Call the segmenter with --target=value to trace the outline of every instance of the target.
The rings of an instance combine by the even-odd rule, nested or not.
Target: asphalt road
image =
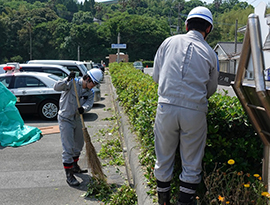
[[[89,174],[78,174],[77,178],[82,184],[78,187],[74,188],[69,186],[66,182],[61,156],[62,150],[60,133],[45,135],[38,141],[28,145],[16,148],[12,147],[0,147],[0,205],[62,205],[103,204],[95,199],[85,198],[81,196],[87,192],[90,177]],[[112,92],[108,76],[105,76],[104,80],[101,86],[101,94],[102,100],[94,105],[91,111],[84,115],[85,124],[91,137],[92,142],[97,152],[101,149],[102,141],[110,137],[107,133],[105,136],[98,135],[99,131],[109,129],[114,122],[103,119],[110,118],[114,115],[114,108],[112,98]],[[114,183],[119,187],[127,181],[126,167],[122,166],[107,166],[103,168],[104,173],[107,177],[108,183]],[[22,116],[26,125],[37,127],[45,127],[58,125],[57,121],[44,121],[37,117],[33,116]],[[85,151],[84,149],[79,162],[82,169],[87,167]],[[101,160],[101,164],[107,162],[106,160]],[[117,171],[119,168],[120,172]]]

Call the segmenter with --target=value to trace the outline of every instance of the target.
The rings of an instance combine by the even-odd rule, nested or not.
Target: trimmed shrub
[[[208,125],[208,136],[203,161],[205,172],[209,172],[213,170],[217,163],[221,166],[230,159],[234,159],[236,163],[234,167],[237,171],[242,171],[248,173],[261,173],[262,165],[261,163],[263,155],[263,145],[253,128],[237,97],[229,97],[224,90],[225,95],[217,93],[212,96],[209,100],[209,109],[207,117]],[[141,151],[140,158],[141,162],[145,167],[146,172],[145,176],[148,180],[148,184],[151,188],[151,194],[156,195],[156,185],[153,171],[155,162],[154,139],[154,135],[153,130],[155,118],[158,99],[157,91],[158,85],[153,81],[151,76],[144,74],[135,68],[129,63],[111,63],[109,67],[110,73],[112,77],[112,82],[118,95],[118,100],[128,116],[134,132],[136,133],[141,144]],[[174,169],[174,178],[171,185],[172,189],[172,195],[176,196],[178,191],[179,183],[178,175],[181,173],[181,163],[176,163]],[[179,150],[177,150],[175,162],[180,162]],[[224,170],[229,169],[225,165]]]

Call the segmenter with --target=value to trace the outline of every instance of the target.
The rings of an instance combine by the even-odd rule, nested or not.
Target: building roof
[[[218,42],[214,49],[217,53],[218,50],[220,50],[223,52],[221,53],[218,52],[219,59],[220,58],[225,59],[229,59],[235,56],[240,54],[242,50],[242,43],[238,42],[237,45],[237,49],[235,53],[235,43],[233,42]]]
[[[219,46],[220,46],[223,51],[228,55],[230,55],[234,53],[234,54],[236,53],[240,53],[242,50],[242,46],[243,44],[239,42],[237,42],[237,49],[235,53],[235,43],[233,42],[218,42],[216,46],[215,46],[214,50],[216,50],[216,47]]]

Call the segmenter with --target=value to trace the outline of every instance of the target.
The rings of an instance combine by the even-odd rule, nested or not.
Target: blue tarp
[[[8,146],[15,147],[26,145],[30,143],[32,143],[40,139],[42,135],[41,134],[41,130],[35,127],[28,126],[24,125],[24,122],[18,110],[15,105],[16,103],[17,98],[0,82],[0,145],[4,147]]]

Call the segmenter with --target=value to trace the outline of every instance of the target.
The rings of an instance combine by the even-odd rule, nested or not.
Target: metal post
[[[117,63],[119,63],[120,49],[119,47],[117,50]],[[118,33],[117,44],[120,44],[120,32]]]
[[[270,190],[269,191],[270,179],[269,174],[270,170],[269,163],[270,165],[269,159],[270,161],[269,157],[270,151],[270,146],[268,145],[264,145],[264,150],[263,154],[264,156],[263,160],[262,175],[264,183],[265,184],[267,184],[268,190],[268,194]]]
[[[30,31],[29,29],[30,37],[30,60],[32,60],[32,36],[31,32],[32,34],[31,23],[30,25]]]
[[[236,55],[237,52],[237,33],[238,23],[238,19],[236,19],[235,30],[235,48],[234,51]],[[236,72],[236,60],[234,60],[234,75]]]
[[[80,46],[78,44],[77,51],[77,58],[79,62],[80,60]]]

